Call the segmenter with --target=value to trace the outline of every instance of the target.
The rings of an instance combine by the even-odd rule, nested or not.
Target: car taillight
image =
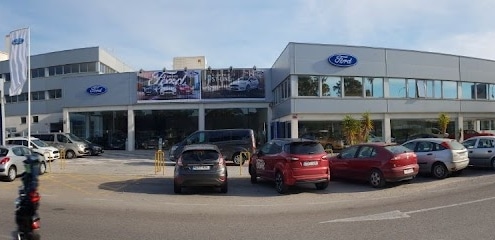
[[[10,158],[8,157],[6,157],[0,160],[0,164],[5,164],[9,162],[10,160]]]
[[[180,156],[179,159],[177,161],[177,166],[183,166],[182,159]]]
[[[33,220],[31,228],[34,230],[39,229],[40,229],[40,220],[38,219],[34,220]]]
[[[449,144],[447,143],[449,142],[441,142],[443,143],[439,144],[447,149],[450,149],[451,148]]]

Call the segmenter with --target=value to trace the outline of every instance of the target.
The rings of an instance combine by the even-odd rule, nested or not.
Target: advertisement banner
[[[138,90],[137,95],[138,93],[137,101],[155,101],[166,100],[168,101],[173,100],[182,101],[190,99],[191,100],[199,100],[201,96],[200,85],[201,71],[197,70],[189,70],[185,71],[181,70],[182,71],[140,71],[138,74],[138,84],[137,88]]]
[[[265,80],[264,71],[251,68],[247,69],[217,69],[213,70],[209,69],[204,71],[203,77],[201,83],[201,99],[238,98],[265,98],[265,92],[264,88],[265,84]]]

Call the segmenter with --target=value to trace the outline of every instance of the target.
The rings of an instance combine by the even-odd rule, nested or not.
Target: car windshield
[[[172,84],[165,84],[162,86],[172,88],[176,86]]]
[[[34,140],[31,140],[32,143],[39,147],[48,147],[51,145],[49,145],[45,142],[38,139]]]
[[[188,162],[192,162],[211,161],[216,160],[219,158],[219,154],[217,151],[213,150],[198,150],[194,149],[196,150],[188,150],[182,153],[182,160]]]
[[[325,153],[323,146],[320,143],[316,142],[292,142],[294,143],[290,143],[289,152],[291,154],[314,154]]]
[[[389,145],[391,146],[386,146],[385,149],[386,149],[392,153],[395,154],[399,154],[408,152],[412,152],[412,150],[401,145]]]
[[[71,133],[68,133],[68,134],[72,140],[77,141],[84,141],[82,139]]]

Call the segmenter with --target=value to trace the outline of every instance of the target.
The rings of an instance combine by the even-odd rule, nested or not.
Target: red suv
[[[273,139],[265,144],[256,154],[252,156],[249,165],[249,171],[252,183],[257,183],[258,177],[275,182],[277,192],[283,194],[287,193],[289,187],[299,183],[314,183],[318,190],[322,190],[327,189],[330,179],[329,163],[327,159],[327,154],[322,146],[318,141],[305,139]]]

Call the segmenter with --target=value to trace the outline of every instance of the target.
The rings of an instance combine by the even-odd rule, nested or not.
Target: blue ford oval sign
[[[103,94],[107,92],[107,88],[103,86],[99,85],[94,85],[92,86],[88,88],[87,88],[86,92],[91,95],[99,95]]]
[[[13,39],[11,43],[13,44],[11,45],[19,45],[23,43],[24,43],[24,39],[22,38],[15,38],[17,39]]]
[[[357,58],[351,55],[347,54],[337,54],[330,56],[328,59],[329,63],[335,66],[342,67],[349,67],[355,65],[357,62]]]

